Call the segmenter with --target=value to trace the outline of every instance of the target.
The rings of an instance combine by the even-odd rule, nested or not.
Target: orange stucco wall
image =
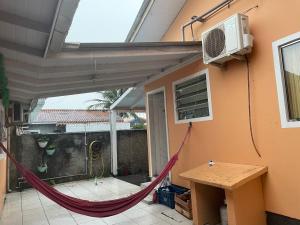
[[[5,159],[0,159],[0,218],[1,216],[4,203],[4,201],[6,190],[6,181],[7,171],[6,173],[7,167],[7,160]],[[2,121],[2,116],[5,116],[1,113],[3,109],[2,103],[2,101],[0,98],[0,121]],[[4,146],[7,146],[7,142],[3,142]],[[1,122],[0,125],[1,127]]]
[[[294,0],[236,0],[234,4],[218,13],[204,24],[195,24],[195,33],[199,38],[202,31],[237,12],[242,12],[258,4],[259,8],[248,12],[250,22],[251,32],[255,38],[253,53],[249,57],[250,61],[252,114],[253,120],[254,137],[259,150],[262,155],[261,159],[257,156],[251,142],[248,117],[247,80],[247,69],[244,62],[230,62],[226,69],[203,65],[201,60],[149,84],[144,88],[148,91],[164,86],[166,90],[166,97],[170,154],[174,153],[180,143],[187,128],[187,124],[174,124],[174,117],[172,87],[172,82],[183,77],[207,68],[209,71],[212,99],[213,121],[199,122],[194,123],[191,136],[179,160],[172,173],[172,182],[181,185],[189,185],[179,177],[179,173],[195,167],[210,160],[226,162],[268,165],[269,173],[263,180],[263,185],[266,210],[276,213],[300,219],[300,162],[300,128],[285,129],[281,128],[274,69],[272,50],[272,42],[286,36],[300,31],[300,22],[299,17],[300,1]],[[181,41],[180,27],[194,15],[200,15],[221,1],[219,0],[188,0],[186,4],[164,37],[163,41]]]
[[[6,191],[6,167],[7,169],[6,164],[6,160],[4,159],[2,160],[0,160],[0,215],[1,217],[2,208],[3,210],[4,199]],[[5,142],[4,144],[6,144]]]

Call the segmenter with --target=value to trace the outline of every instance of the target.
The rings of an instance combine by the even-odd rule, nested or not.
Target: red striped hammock
[[[148,195],[149,195],[154,188],[166,177],[175,164],[182,149],[191,130],[191,125],[188,129],[183,141],[181,145],[176,153],[169,161],[159,176],[148,186],[144,189],[130,196],[114,200],[95,202],[80,199],[65,195],[43,181],[32,172],[17,162],[7,150],[4,145],[0,141],[0,148],[6,153],[8,157],[15,165],[17,169],[27,181],[30,184],[38,191],[59,205],[73,212],[88,216],[95,217],[107,217],[111,216],[116,215],[125,211],[134,206],[144,199]]]

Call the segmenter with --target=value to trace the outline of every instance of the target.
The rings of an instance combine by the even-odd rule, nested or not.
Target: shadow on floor
[[[136,174],[136,175],[120,176],[115,177],[120,180],[125,181],[132,184],[140,186],[142,183],[149,182],[150,180],[149,176],[146,174]]]

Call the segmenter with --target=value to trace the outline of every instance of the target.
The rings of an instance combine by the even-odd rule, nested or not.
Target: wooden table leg
[[[198,197],[197,197],[198,195],[196,189],[196,183],[192,182],[190,183],[191,191],[192,208],[193,218],[193,224],[196,225],[200,225],[199,222],[198,216],[199,216],[198,206],[197,201]]]
[[[194,183],[195,182],[191,182],[192,205],[193,215],[193,219],[194,225],[202,225],[207,224],[214,225],[219,223],[220,221],[220,215],[219,213],[220,207],[223,203],[225,198],[225,194],[223,189],[218,188],[206,185]]]
[[[258,178],[236,189],[231,191],[227,190],[225,191],[227,203],[229,225],[266,225],[266,218],[265,214],[263,194],[261,180],[262,179]]]

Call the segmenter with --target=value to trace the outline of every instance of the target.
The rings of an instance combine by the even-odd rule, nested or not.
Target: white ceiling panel
[[[14,41],[15,37],[15,31],[14,27],[9,25],[10,24],[4,23],[0,21],[0,37],[1,39],[10,40]],[[24,36],[24,33],[20,35],[22,37],[23,34]]]
[[[172,68],[189,63],[191,59],[198,59],[202,57],[201,44],[198,42],[188,42],[184,43],[159,43],[127,44],[129,43],[95,45],[93,49],[82,47],[71,50],[64,49],[62,52],[50,55],[50,57],[45,59],[40,57],[19,57],[20,54],[14,54],[11,50],[4,53],[6,57],[5,65],[9,83],[9,88],[12,92],[12,100],[21,100],[29,103],[33,98],[57,96],[62,95],[104,90],[106,89],[124,87],[133,87],[143,83],[155,76],[164,73]],[[159,60],[157,56],[164,56],[163,60]]]

